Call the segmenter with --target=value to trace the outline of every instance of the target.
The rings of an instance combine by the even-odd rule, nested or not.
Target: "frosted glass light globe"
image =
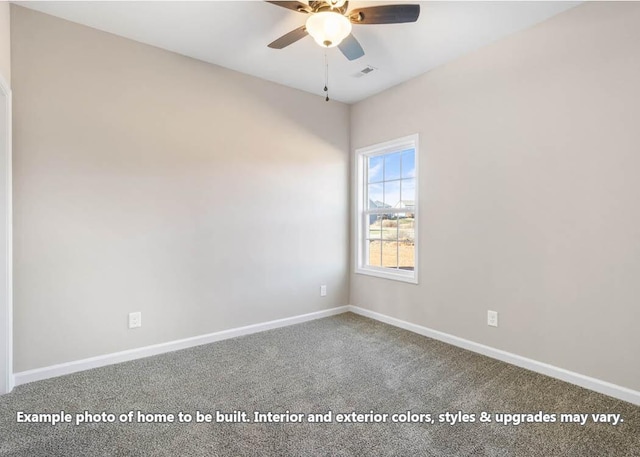
[[[327,11],[312,14],[307,20],[306,25],[307,31],[321,47],[335,47],[345,38],[351,33],[352,27],[349,19],[337,12]]]

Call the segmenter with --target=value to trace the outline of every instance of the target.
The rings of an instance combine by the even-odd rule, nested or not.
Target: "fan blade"
[[[354,24],[390,24],[412,22],[417,21],[420,11],[420,5],[409,4],[411,5],[391,5],[377,6],[353,10],[348,14],[350,21]]]
[[[345,56],[350,61],[358,59],[364,55],[364,51],[357,39],[351,34],[341,42],[338,46],[340,50]]]
[[[277,39],[267,46],[274,49],[281,49],[305,37],[308,33],[305,26],[300,27],[288,33]]]
[[[295,11],[303,13],[309,13],[309,8],[306,4],[296,1],[266,1],[269,3],[282,7]]]

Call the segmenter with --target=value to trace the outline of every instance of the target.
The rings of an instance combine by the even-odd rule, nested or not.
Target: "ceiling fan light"
[[[345,38],[351,33],[352,26],[348,18],[336,12],[328,11],[313,13],[306,21],[306,27],[307,31],[321,47],[335,47]]]

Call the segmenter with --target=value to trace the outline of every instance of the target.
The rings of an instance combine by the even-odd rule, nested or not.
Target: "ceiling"
[[[16,3],[25,7],[248,74],[322,96],[324,84],[324,50],[309,36],[281,50],[269,49],[266,44],[305,23],[306,15],[260,1],[158,2],[30,1]],[[576,5],[581,2],[476,2],[350,1],[349,9],[392,3],[421,3],[421,13],[417,23],[386,25],[354,25],[353,32],[366,52],[365,56],[350,62],[335,47],[328,50],[330,97],[335,100],[353,103],[380,92],[508,35],[529,27]],[[367,65],[376,69],[365,76],[361,72]]]

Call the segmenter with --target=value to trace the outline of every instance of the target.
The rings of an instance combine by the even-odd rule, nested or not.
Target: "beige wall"
[[[15,372],[335,307],[348,303],[348,106],[241,74],[18,7],[12,7],[12,47],[14,84],[15,280]],[[127,329],[127,314],[142,310],[142,329]],[[320,298],[319,285],[328,284],[329,296]]]
[[[640,58],[640,3],[586,3],[535,27],[512,36],[352,107],[352,148],[356,148],[418,132],[420,136],[420,282],[418,286],[353,274],[350,303],[372,310],[640,391],[640,331],[640,204],[640,152]],[[488,308],[500,312],[500,328],[485,325]]]
[[[0,73],[5,80],[10,84],[11,82],[11,70],[10,47],[10,6],[9,2],[0,0]]]
[[[15,306],[15,372],[337,306],[348,302],[347,180],[349,133],[349,107],[14,6],[12,12],[14,118]],[[351,146],[355,148],[418,132],[421,146],[420,282],[418,286],[352,274],[350,303],[637,390],[640,386],[639,352],[640,240],[638,128],[639,98],[640,4],[588,3],[351,107]],[[143,311],[143,328],[128,331],[126,321],[129,311]],[[486,327],[486,309],[500,311],[500,328]],[[329,297],[318,298],[318,285],[329,284]]]
[[[8,259],[10,252],[7,248],[10,244],[10,233],[7,233],[7,221],[10,211],[10,165],[10,148],[8,139],[10,131],[8,115],[11,111],[7,108],[10,103],[9,87],[0,87],[0,238],[0,289],[0,394],[7,393],[11,385],[10,376],[11,372],[10,325],[10,302],[7,298],[8,286],[10,282],[10,271],[7,271]],[[10,11],[8,2],[0,1],[0,77],[8,86],[10,83]]]

